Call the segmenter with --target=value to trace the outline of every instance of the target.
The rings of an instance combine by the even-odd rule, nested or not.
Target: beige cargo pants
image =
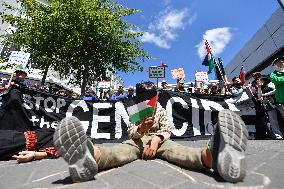
[[[140,139],[134,139],[124,141],[120,144],[108,147],[99,147],[101,153],[101,157],[98,163],[99,170],[102,170],[120,166],[131,162],[140,158],[141,158],[144,147],[152,137],[150,136],[144,136]],[[171,140],[167,140],[160,144],[156,154],[156,157],[186,168],[191,169],[204,169],[201,160],[201,154],[202,148],[193,148],[181,145]]]

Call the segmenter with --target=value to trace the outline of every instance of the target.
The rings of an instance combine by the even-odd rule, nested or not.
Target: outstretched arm
[[[116,102],[117,101],[117,97],[114,93],[109,99],[110,102]]]
[[[29,162],[35,160],[39,160],[47,157],[49,155],[45,152],[41,152],[29,151],[22,151],[18,153],[18,155],[11,156],[14,158],[19,162],[17,163],[22,163]]]

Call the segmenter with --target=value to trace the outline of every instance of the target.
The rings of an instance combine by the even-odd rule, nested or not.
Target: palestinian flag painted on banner
[[[209,68],[208,73],[212,73],[212,72],[215,67],[215,60],[211,52],[211,50],[207,41],[206,39],[205,42],[205,47],[207,51],[207,54],[203,61],[202,65],[208,66]]]
[[[155,93],[146,93],[128,100],[124,103],[124,107],[125,106],[129,116],[129,121],[132,123],[136,123],[143,120],[144,119],[153,115],[157,101],[157,92]]]

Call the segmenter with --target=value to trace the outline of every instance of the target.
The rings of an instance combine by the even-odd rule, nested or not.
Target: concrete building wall
[[[14,7],[18,7],[19,5],[16,0],[0,0],[0,12],[6,11],[5,10],[5,6],[3,6],[4,1],[5,2],[10,5]],[[2,35],[6,34],[7,31],[11,25],[6,22],[2,23],[2,19],[0,16],[0,35]],[[1,43],[3,39],[0,36],[0,52],[2,51],[3,47],[3,45]],[[15,14],[15,12],[10,12],[10,14]]]
[[[235,56],[227,65],[225,69],[229,79],[231,79],[235,76],[239,75],[242,66],[243,64],[246,72],[246,78],[249,79],[251,78],[251,74],[256,71],[260,71],[263,74],[267,74],[274,70],[272,66],[271,67],[271,62],[278,56],[284,55],[284,13],[283,9],[279,8],[280,9],[276,10],[268,20],[255,34],[245,45]]]

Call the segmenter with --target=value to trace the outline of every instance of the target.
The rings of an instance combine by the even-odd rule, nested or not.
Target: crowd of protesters
[[[270,115],[272,111],[276,111],[284,118],[284,111],[283,107],[284,103],[284,57],[280,57],[273,62],[273,66],[275,67],[275,71],[266,76],[261,74],[260,72],[254,72],[252,76],[254,80],[246,85],[244,83],[239,77],[233,77],[232,81],[227,81],[208,83],[201,82],[189,83],[185,83],[184,79],[178,79],[176,85],[169,86],[166,80],[163,80],[158,88],[162,91],[169,91],[187,93],[202,95],[215,95],[238,99],[242,96],[245,91],[252,93],[252,100],[254,101],[256,114],[259,119],[256,120],[256,128],[257,134],[256,138],[260,139],[264,139],[268,138],[275,139],[276,137],[271,125],[271,119],[277,119],[271,115]],[[17,67],[15,74],[15,79],[10,81],[6,78],[1,78],[0,83],[0,105],[5,102],[5,98],[2,97],[4,93],[14,88],[27,88],[38,91],[57,95],[57,96],[69,98],[76,100],[82,100],[94,102],[101,102],[105,101],[114,103],[120,101],[124,102],[127,99],[133,98],[135,95],[135,87],[129,86],[126,91],[122,85],[119,86],[117,92],[110,89],[105,91],[104,89],[100,88],[97,93],[90,87],[86,87],[85,94],[81,95],[74,91],[69,91],[62,87],[61,88],[52,84],[41,86],[37,84],[30,85],[32,84],[25,79],[27,75],[26,70],[22,67]],[[8,82],[11,85],[8,87]]]
[[[86,101],[99,102],[106,101],[114,103],[120,101],[124,101],[135,96],[135,88],[130,85],[125,92],[123,85],[120,85],[116,91],[110,89],[106,90],[100,88],[97,94],[91,87],[87,87],[84,94],[80,95],[77,91],[71,91],[59,86],[52,84],[40,85],[36,83],[32,85],[29,81],[25,80],[27,73],[24,68],[16,68],[16,76],[14,80],[10,84],[9,89],[16,87],[24,88],[28,88],[35,91],[52,94],[62,97],[70,98],[75,100],[79,100],[81,99]],[[219,82],[211,83],[207,85],[204,83],[191,83],[186,87],[185,79],[179,79],[174,87],[169,86],[166,80],[163,80],[158,88],[161,90],[178,92],[199,94],[210,95],[217,95],[236,96],[243,92],[243,87],[240,83],[239,77],[234,77],[231,83],[226,81],[225,83]],[[1,78],[0,83],[0,92],[8,91],[8,82],[9,82],[7,78]],[[255,82],[251,85],[256,88]]]

